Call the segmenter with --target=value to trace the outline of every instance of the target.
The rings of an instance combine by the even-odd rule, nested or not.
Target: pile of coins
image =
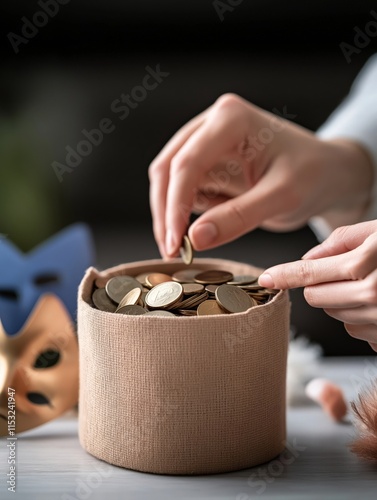
[[[93,306],[102,311],[131,315],[178,316],[197,316],[243,312],[252,307],[263,304],[271,300],[278,290],[268,289],[258,285],[258,276],[245,275],[235,276],[229,272],[221,270],[201,270],[187,267],[170,275],[158,272],[147,272],[135,276],[121,275],[110,278],[99,277],[95,281],[95,286],[92,296]],[[184,236],[180,252],[182,260],[187,266],[191,265],[193,258],[193,250],[189,237]]]
[[[267,302],[279,291],[265,288],[257,284],[258,277],[249,275],[234,276],[229,272],[222,270],[202,270],[191,268],[186,268],[169,275],[158,272],[148,272],[136,276],[120,275],[109,279],[97,278],[92,296],[93,305],[98,309],[104,311],[130,315],[189,316],[237,313]]]

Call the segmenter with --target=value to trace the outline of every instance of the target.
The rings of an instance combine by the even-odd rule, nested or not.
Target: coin
[[[135,279],[141,283],[141,284],[145,286],[146,282],[145,280],[146,278],[150,273],[151,272],[143,272],[145,273],[141,273],[136,276]]]
[[[134,288],[128,292],[122,299],[119,304],[117,310],[114,312],[116,312],[122,307],[128,305],[134,305],[138,304],[138,302],[142,294],[142,291],[138,288]]]
[[[197,316],[197,310],[187,309],[178,309],[177,311],[183,316]]]
[[[240,289],[241,288],[244,290],[251,290],[255,291],[262,290],[265,288],[263,287],[257,283],[252,283],[254,284],[250,284],[240,285]]]
[[[118,309],[117,309],[116,313],[120,314],[131,315],[143,315],[148,311],[142,307],[138,305],[126,305],[122,307]]]
[[[170,307],[172,308],[183,309],[188,309],[196,306],[208,298],[208,293],[206,292],[201,293],[203,294],[198,294],[191,296],[190,296],[184,300],[173,304],[174,305]]]
[[[182,244],[180,250],[180,254],[183,261],[186,265],[190,265],[192,263],[193,259],[193,248],[190,240],[188,236],[186,234],[183,238]]]
[[[204,286],[200,284],[196,283],[187,283],[183,284],[183,291],[185,295],[192,295],[203,292],[204,290]]]
[[[215,295],[215,292],[218,287],[218,285],[207,285],[205,288],[205,289],[209,294],[210,295]]]
[[[146,276],[146,280],[145,281],[147,286],[151,288],[157,285],[165,282],[172,281],[172,276],[162,273],[151,273]]]
[[[173,281],[161,283],[150,290],[145,297],[145,301],[147,306],[153,309],[161,309],[167,308],[171,306],[180,300],[183,294],[183,288],[181,284]]]
[[[174,317],[176,316],[172,313],[168,311],[164,310],[152,310],[154,311],[150,311],[144,314],[147,316],[167,316]]]
[[[109,312],[115,312],[117,306],[108,296],[104,288],[98,288],[100,289],[96,289],[92,295],[92,300],[94,304],[99,310]]]
[[[198,283],[207,285],[208,284],[221,284],[230,281],[233,277],[232,273],[226,271],[218,270],[207,270],[196,275],[194,279]]]
[[[94,282],[92,298],[93,307],[103,311],[122,313],[127,315],[138,314],[144,314],[167,316],[187,316],[220,314],[244,311],[251,307],[262,305],[272,300],[275,295],[280,290],[265,288],[259,285],[255,276],[249,275],[233,275],[227,271],[223,270],[210,269],[205,271],[190,267],[176,271],[172,276],[165,273],[157,272],[152,269],[136,276],[121,275],[109,278],[104,273],[99,275]]]
[[[198,316],[209,315],[222,314],[226,314],[226,313],[218,304],[216,300],[206,300],[199,305],[197,309],[197,314]]]
[[[140,288],[142,291],[142,286],[135,278],[125,275],[121,275],[112,278],[107,282],[106,287],[106,292],[111,299],[118,304],[127,293],[134,288]]]
[[[220,306],[226,311],[230,313],[234,313],[246,311],[248,309],[253,306],[253,302],[251,298],[245,291],[240,288],[236,287],[232,285],[223,284],[218,287],[215,294],[216,299]]]
[[[192,283],[196,281],[194,280],[195,276],[201,272],[202,271],[200,269],[190,268],[187,269],[180,270],[176,272],[172,275],[173,282],[174,281],[176,281],[180,283]]]
[[[257,283],[258,277],[250,275],[235,275],[232,280],[228,281],[227,284],[239,286],[241,285],[245,285],[253,283]]]

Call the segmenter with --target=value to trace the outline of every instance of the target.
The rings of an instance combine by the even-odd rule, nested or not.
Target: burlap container
[[[79,288],[78,307],[78,326],[80,366],[79,435],[82,447],[96,457],[114,465],[140,471],[164,474],[200,474],[225,472],[251,467],[272,459],[283,450],[286,436],[285,405],[286,364],[289,329],[290,304],[287,292],[281,291],[268,303],[238,314],[192,317],[177,317],[129,316],[99,311],[90,306],[93,283],[96,277],[103,274],[90,267]],[[181,261],[165,263],[160,260],[151,260],[113,267],[105,273],[110,276],[121,274],[135,275],[150,270],[172,273],[184,267]],[[197,259],[192,267],[203,269],[224,269],[236,274],[254,274],[262,271],[246,264],[214,259]]]

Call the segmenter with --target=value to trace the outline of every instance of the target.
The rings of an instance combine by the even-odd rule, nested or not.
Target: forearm
[[[343,207],[338,206],[333,210],[319,214],[328,225],[332,229],[341,225],[377,218],[377,56],[374,56],[367,64],[356,80],[349,95],[317,132],[317,136],[321,139],[339,146],[338,150],[339,158],[343,158],[345,182],[354,179],[355,185],[345,196],[351,196],[350,200],[346,200]],[[321,228],[319,232],[322,239],[328,236]],[[318,230],[318,225],[314,219],[314,228]]]

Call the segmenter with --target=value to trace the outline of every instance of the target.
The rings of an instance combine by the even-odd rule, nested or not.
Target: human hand
[[[300,261],[275,266],[268,269],[260,276],[259,282],[262,286],[286,289],[300,287],[304,287],[304,295],[307,302],[314,307],[323,308],[327,314],[343,322],[347,331],[351,336],[368,342],[373,350],[377,351],[377,220],[344,227],[337,228],[324,242],[307,252]]]
[[[310,132],[284,119],[263,110],[232,94],[226,94],[177,132],[151,164],[149,174],[151,183],[150,198],[154,232],[161,254],[165,257],[171,257],[177,254],[188,225],[191,212],[206,212],[189,228],[189,235],[195,249],[202,250],[214,247],[235,239],[258,226],[274,230],[290,230],[304,225],[311,216],[329,214],[330,221],[335,220],[334,226],[345,223],[357,222],[369,199],[369,193],[372,180],[372,168],[369,159],[361,147],[350,141],[322,141]]]

